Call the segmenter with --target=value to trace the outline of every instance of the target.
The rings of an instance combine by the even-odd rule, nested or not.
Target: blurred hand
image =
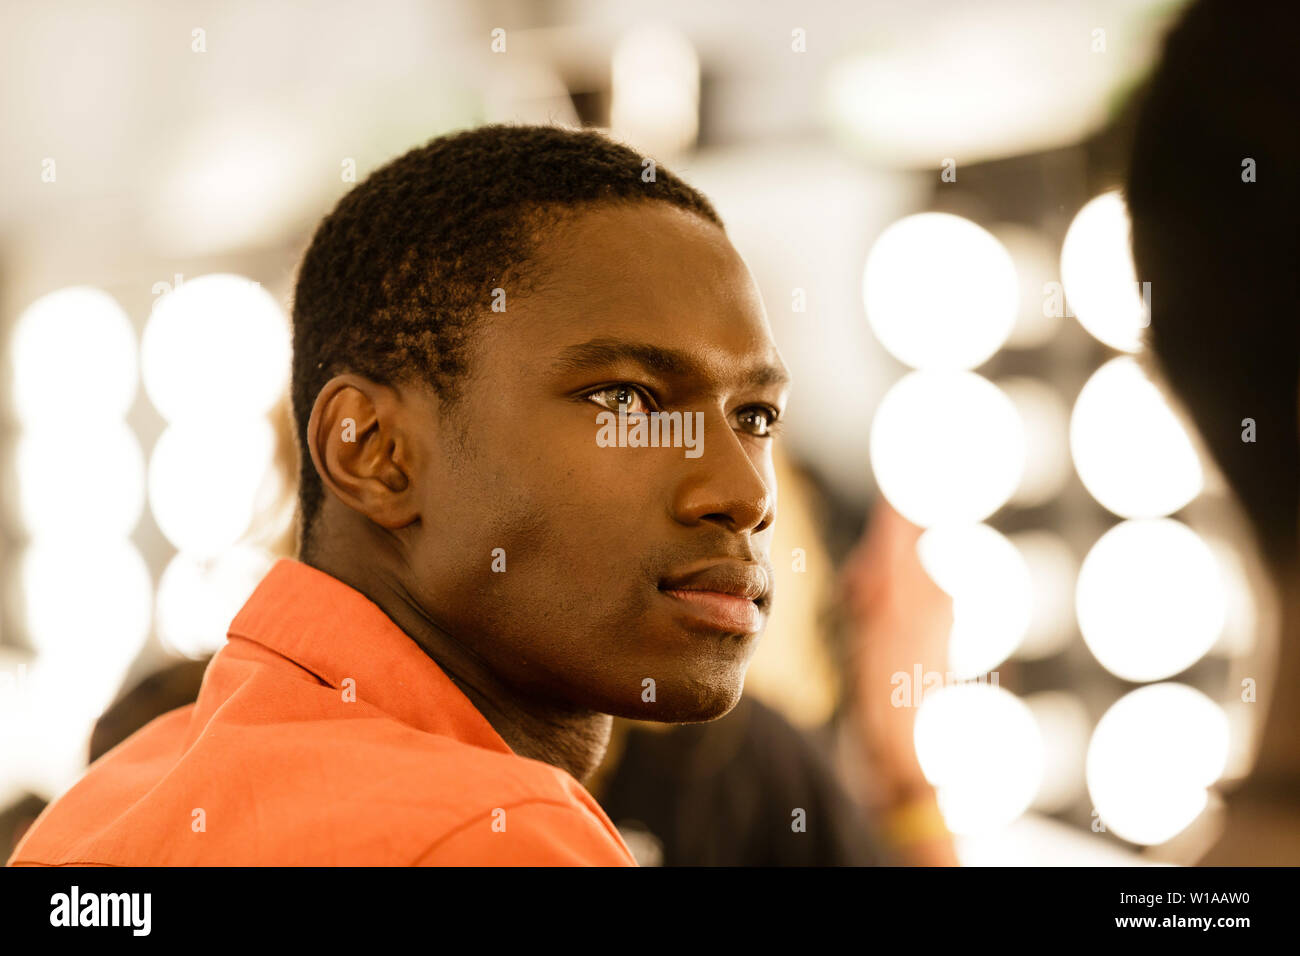
[[[953,615],[951,598],[935,584],[921,565],[916,546],[922,530],[904,519],[881,496],[875,506],[868,527],[844,566],[842,584],[853,621],[852,653],[858,729],[884,804],[895,804],[930,792],[916,757],[913,736],[916,713],[924,689],[915,682],[918,664],[922,675],[932,672],[946,674]],[[910,689],[909,706],[894,706],[892,697],[899,688]],[[896,674],[906,675],[906,684],[891,682]]]

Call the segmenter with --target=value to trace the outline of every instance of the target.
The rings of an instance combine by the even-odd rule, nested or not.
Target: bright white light
[[[280,397],[288,382],[291,344],[288,323],[276,299],[252,281],[235,275],[217,274],[187,280],[157,301],[143,333],[141,348],[143,380],[150,399],[169,423],[203,418],[243,418],[266,414]]]
[[[1059,535],[1043,531],[1033,531],[1014,534],[1008,538],[1022,555],[1030,575],[1032,602],[1030,621],[1026,636],[1017,649],[1015,657],[1023,659],[1040,659],[1052,656],[1064,650],[1072,639],[1075,622],[1074,608],[1078,563],[1070,549]]]
[[[1085,788],[1085,760],[1092,725],[1086,708],[1076,695],[1060,691],[1046,691],[1027,696],[1023,699],[1035,719],[1044,743],[1045,770],[1039,791],[1033,802],[1034,809],[1050,814],[1065,809],[1083,793]]]
[[[1092,736],[1087,758],[1087,784],[1096,811],[1108,830],[1133,843],[1153,845],[1168,841],[1192,823],[1207,805],[1207,789],[1223,774],[1228,750],[1228,722],[1222,710],[1210,698],[1190,687],[1173,682],[1135,689],[1115,703],[1102,718]]]
[[[16,695],[0,694],[0,785],[18,783],[21,788],[54,798],[84,775],[89,742],[95,721],[112,702],[129,668],[130,659],[108,660],[96,657],[94,648],[80,651],[45,652],[24,663],[17,674],[0,675],[1,680],[17,676]]]
[[[213,557],[233,545],[247,531],[266,483],[275,480],[273,465],[275,434],[267,419],[233,420],[203,425],[169,426],[158,439],[149,466],[149,501],[156,520],[164,535],[179,549],[199,559]]]
[[[904,363],[918,369],[967,369],[980,365],[1000,348],[1013,328],[1018,308],[1018,281],[1011,257],[994,236],[968,219],[944,213],[923,213],[903,218],[885,229],[876,240],[866,262],[863,279],[863,293],[868,322],[884,348]]]
[[[887,5],[872,9],[870,49],[846,40],[843,45],[855,48],[851,56],[832,61],[826,70],[825,109],[829,123],[879,164],[931,169],[938,189],[938,169],[942,157],[958,157],[958,183],[963,175],[963,164],[1029,154],[1074,144],[1107,122],[1109,103],[1141,70],[1147,58],[1132,48],[1121,51],[1122,38],[1139,34],[1137,20],[1122,28],[1109,28],[1110,53],[1090,56],[1088,19],[1070,4],[1035,4],[1032,17],[1015,4],[946,5],[938,16],[934,7]],[[1078,51],[1041,40],[1044,36],[1063,37],[1073,30],[1084,36]],[[808,43],[811,51],[816,37],[810,29]]]
[[[699,63],[695,50],[684,34],[673,28],[660,25],[642,25],[632,30],[619,41],[612,58],[610,124],[614,134],[654,156],[669,157],[684,150],[694,143],[698,129],[699,89]]]
[[[899,380],[884,396],[874,418],[870,440],[870,457],[880,490],[900,514],[923,528],[942,523],[975,523],[983,520],[1004,504],[1019,484],[1025,461],[1024,428],[1011,400],[987,380],[972,372],[914,372]]]
[[[1159,389],[1145,376],[1135,360],[1121,356],[1100,367],[1085,384],[1075,404],[1070,423],[1070,446],[1076,467],[1084,485],[1099,503],[1121,517],[1158,517],[1179,510],[1199,494],[1203,487],[1203,472],[1193,444]]]
[[[214,561],[199,561],[182,552],[175,555],[166,568],[159,583],[157,602],[158,634],[164,644],[187,658],[197,659],[216,651],[224,644],[230,623],[272,565],[273,559],[265,552],[245,547],[235,547]]]
[[[78,657],[82,669],[125,668],[139,651],[148,635],[152,612],[152,581],[143,557],[129,541],[99,541],[92,539],[37,539],[26,549],[21,566],[23,598],[28,636],[40,654]]]
[[[960,865],[967,867],[1127,867],[1147,865],[1139,853],[1116,842],[1103,840],[1089,831],[1031,810],[1007,827],[981,834],[955,838],[954,847]]]
[[[112,296],[93,287],[70,287],[45,295],[30,305],[19,318],[13,332],[12,349],[14,411],[20,421],[29,428],[43,422],[98,421],[123,417],[134,402],[138,378],[135,332],[130,320]]]
[[[950,685],[925,696],[916,717],[915,742],[918,761],[927,779],[936,787],[938,802],[949,829],[961,835],[1002,827],[1021,815],[1029,806],[1040,787],[1044,763],[1043,744],[1036,722],[1024,702],[1003,688],[989,684]]]
[[[1130,249],[1130,220],[1119,190],[1104,193],[1087,203],[1078,213],[1067,231],[1061,254],[1061,276],[1068,304],[1085,329],[1101,342],[1121,351],[1134,352],[1140,347],[1142,331],[1149,325],[1149,286],[1145,302],[1143,290],[1138,284]]]
[[[1259,610],[1255,593],[1247,571],[1236,548],[1221,540],[1208,538],[1207,543],[1219,567],[1225,585],[1226,605],[1225,626],[1213,650],[1225,656],[1244,657],[1253,651],[1257,636],[1260,632]]]
[[[0,800],[9,801],[9,792],[22,769],[17,759],[22,740],[34,737],[26,728],[19,738],[7,739],[6,730],[23,726],[30,729],[29,714],[33,698],[31,683],[32,666],[36,658],[31,653],[0,645]]]
[[[314,208],[317,201],[310,175],[304,176],[303,157],[320,155],[331,135],[324,124],[284,121],[286,104],[272,96],[220,99],[175,127],[164,148],[144,153],[141,179],[151,184],[139,210],[144,231],[158,246],[181,258],[196,258],[273,243],[283,237],[285,225]],[[332,91],[336,98],[358,95],[342,84]],[[440,100],[439,106],[456,114],[451,97]],[[335,162],[335,175],[339,175],[340,162]],[[385,123],[384,137],[393,127]],[[338,106],[343,114],[349,106]]]
[[[1221,780],[1240,780],[1248,775],[1254,768],[1257,746],[1263,730],[1256,711],[1257,703],[1253,701],[1235,700],[1230,697],[1222,703],[1229,728],[1228,754]]]
[[[1160,680],[1179,673],[1203,657],[1217,639],[1224,624],[1226,598],[1223,578],[1209,547],[1195,532],[1171,518],[1121,522],[1098,540],[1084,560],[1077,580],[1077,614],[1083,639],[1098,661],[1116,676],[1135,682]]]
[[[1067,445],[1069,411],[1055,390],[1036,379],[1017,377],[1003,380],[997,383],[1013,402],[1022,421],[1026,438],[1026,463],[1020,483],[1011,501],[1021,507],[1034,507],[1051,500],[1062,490],[1070,475],[1070,457]]]
[[[133,532],[143,508],[145,492],[144,456],[134,432],[123,422],[105,422],[91,426],[73,422],[64,428],[44,427],[23,434],[17,443],[15,465],[19,488],[19,510],[23,525],[32,536],[64,535],[70,538],[126,538]]]
[[[953,624],[949,647],[949,666],[958,679],[971,679],[994,669],[1014,651],[1026,633],[1030,618],[1031,598],[1029,571],[1019,551],[1000,533],[984,524],[948,525],[927,530],[917,542],[918,555],[927,573],[953,600]]]

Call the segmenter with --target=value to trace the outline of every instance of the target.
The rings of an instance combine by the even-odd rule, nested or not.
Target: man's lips
[[[733,561],[721,561],[669,576],[660,582],[660,591],[681,604],[684,612],[696,621],[732,633],[757,633],[762,629],[766,608],[770,600],[771,584],[768,572],[758,564]]]
[[[763,627],[764,613],[753,600],[719,592],[698,590],[664,590],[663,593],[683,603],[687,615],[700,622],[731,633],[757,634]]]

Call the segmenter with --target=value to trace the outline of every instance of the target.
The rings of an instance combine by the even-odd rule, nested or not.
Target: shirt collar
[[[331,687],[342,690],[344,679],[352,678],[357,700],[370,703],[404,723],[428,733],[449,736],[469,744],[504,753],[513,753],[498,733],[430,657],[379,606],[357,590],[334,577],[294,558],[279,558],[229,625],[229,635],[256,642],[305,668]]]

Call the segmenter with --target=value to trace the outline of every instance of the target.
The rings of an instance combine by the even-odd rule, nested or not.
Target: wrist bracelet
[[[883,815],[883,831],[890,843],[896,846],[902,846],[940,837],[949,837],[950,833],[934,795],[929,795],[913,799],[900,806],[887,810]]]

